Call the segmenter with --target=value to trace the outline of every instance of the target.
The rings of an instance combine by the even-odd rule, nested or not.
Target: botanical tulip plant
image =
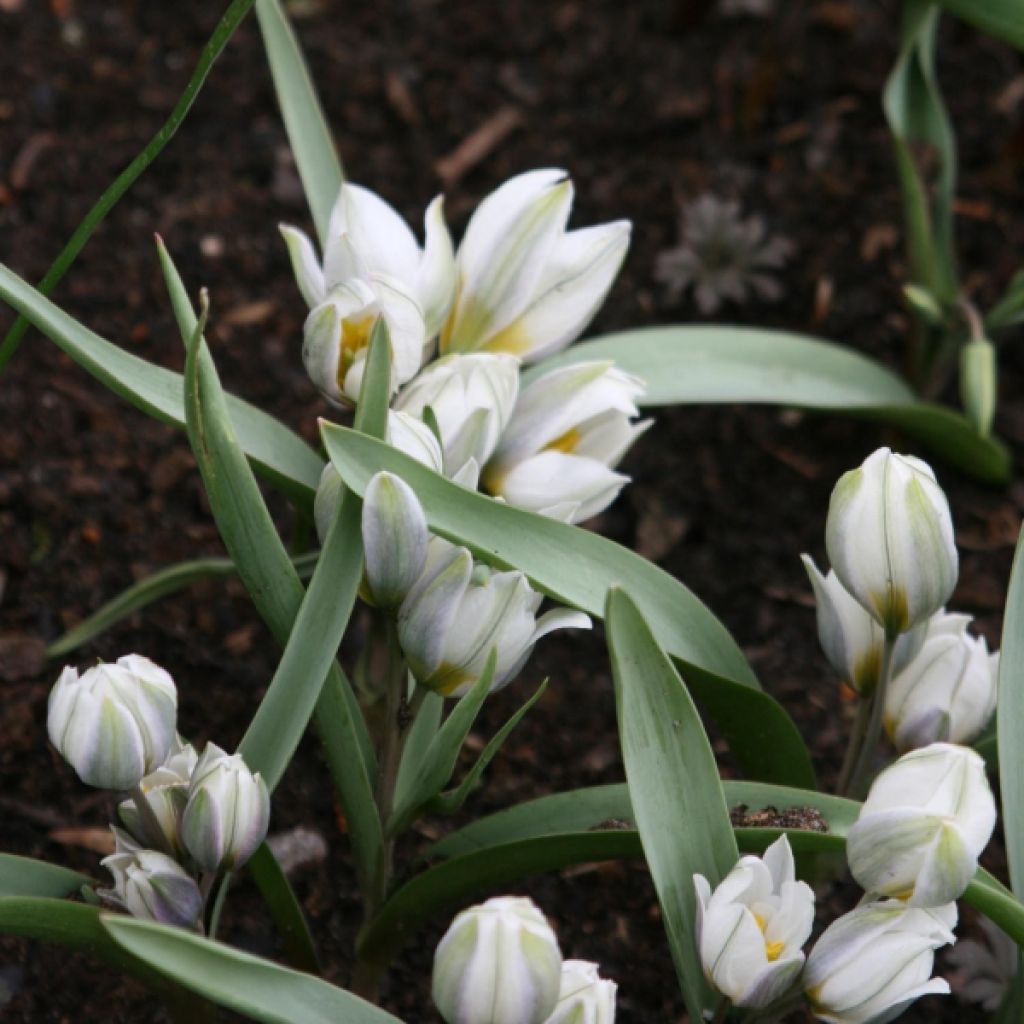
[[[203,291],[198,315],[162,241],[157,252],[187,356],[182,376],[146,363],[93,334],[2,266],[0,296],[123,396],[186,431],[229,559],[283,653],[236,752],[208,743],[201,754],[177,733],[177,689],[169,672],[139,654],[58,675],[46,718],[50,741],[83,783],[120,794],[104,883],[51,864],[0,854],[0,931],[88,950],[154,986],[177,1020],[205,1021],[222,1005],[259,1021],[397,1021],[379,1006],[381,982],[398,951],[425,924],[458,912],[436,950],[430,992],[446,1024],[612,1024],[618,991],[593,962],[564,958],[554,926],[530,900],[507,894],[528,874],[627,856],[646,859],[689,1021],[776,1020],[798,1007],[835,1024],[888,1022],[919,997],[950,991],[935,969],[935,951],[954,942],[960,899],[1024,947],[1024,568],[1014,567],[1000,654],[969,633],[969,618],[950,609],[959,570],[950,508],[933,469],[919,458],[880,448],[837,482],[825,520],[826,574],[805,554],[823,656],[857,699],[844,762],[832,794],[818,787],[807,748],[788,712],[764,690],[737,644],[692,591],[642,557],[580,525],[609,507],[629,481],[619,463],[650,425],[640,407],[686,400],[687,371],[720,343],[726,355],[749,351],[750,333],[724,328],[684,344],[683,328],[626,333],[576,345],[607,294],[630,242],[628,222],[568,229],[574,186],[564,170],[519,173],[482,199],[456,246],[438,196],[425,211],[423,241],[379,195],[345,182],[303,62],[278,0],[234,0],[205,56],[175,128],[219,49],[254,4],[318,238],[291,226],[281,228],[307,318],[293,349],[339,421],[320,420],[321,454],[267,414],[224,393],[204,333],[212,304]],[[471,804],[491,760],[543,691],[522,695],[515,682],[537,643],[555,629],[585,630],[603,620],[614,684],[625,784],[549,795],[449,829],[441,820]],[[312,722],[344,817],[363,916],[343,987],[323,980],[311,927],[268,843],[272,794]],[[279,934],[282,963],[232,948],[216,938],[235,875],[243,869],[259,889]],[[50,647],[62,657],[170,589],[166,573],[144,582]],[[286,548],[255,477],[258,473],[316,527],[320,549]],[[484,701],[514,698],[521,705],[473,759],[461,755]],[[864,897],[815,933],[815,900],[846,867]],[[1010,888],[979,867],[1000,811]],[[696,702],[715,724],[742,778],[723,779]],[[1019,973],[999,991],[1002,1021],[1019,1020],[1024,994]],[[817,343],[781,336],[782,356],[765,380],[776,386],[786,359],[803,360]],[[408,835],[428,816],[436,842],[413,860]],[[933,409],[915,404],[900,421],[934,437]],[[973,431],[957,450],[965,460],[993,450]],[[822,348],[824,363],[864,371],[852,354]],[[359,619],[343,665],[338,654],[353,615]],[[60,270],[109,207],[100,205]],[[894,409],[891,379],[870,374]],[[988,779],[1000,772],[1001,809]],[[774,399],[814,406],[791,392]]]

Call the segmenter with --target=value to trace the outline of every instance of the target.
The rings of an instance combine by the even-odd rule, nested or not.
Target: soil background
[[[677,202],[708,192],[736,200],[795,246],[780,302],[725,307],[717,320],[813,332],[897,364],[907,325],[898,294],[904,273],[898,189],[878,95],[897,48],[898,4],[856,0],[780,3],[772,16],[734,15],[707,1],[515,0],[500,5],[458,0],[300,0],[291,7],[351,180],[372,186],[417,225],[456,146],[498,116],[515,127],[444,189],[456,235],[478,199],[512,173],[546,164],[567,167],[576,182],[575,226],[630,217],[635,236],[624,270],[589,335],[641,324],[706,321],[689,301],[667,305],[651,273],[657,252],[676,243]],[[184,436],[126,406],[39,335],[30,335],[0,385],[0,848],[98,873],[98,855],[80,844],[114,814],[109,797],[83,788],[46,742],[44,702],[60,665],[45,663],[39,649],[138,578],[181,559],[222,552]],[[221,57],[180,134],[102,226],[55,298],[99,334],[160,365],[181,369],[182,356],[150,240],[161,232],[191,289],[210,287],[214,313],[210,340],[226,386],[283,419],[315,444],[317,415],[332,415],[306,379],[299,355],[303,309],[276,223],[308,221],[252,17]],[[819,652],[801,551],[823,560],[823,520],[833,481],[882,443],[918,452],[911,442],[877,425],[766,408],[690,407],[666,410],[625,463],[634,483],[594,527],[642,551],[695,590],[733,631],[766,686],[796,717],[826,787],[838,768],[851,710]],[[91,203],[148,140],[176,100],[224,4],[197,1],[0,0],[0,260],[37,281]],[[983,305],[997,298],[1024,251],[1024,65],[1013,50],[945,18],[939,73],[960,139],[959,246],[969,290]],[[180,685],[182,731],[196,742],[237,743],[275,667],[278,651],[236,582],[199,585],[133,617],[71,657],[80,666],[137,650],[170,669]],[[463,818],[549,792],[622,779],[609,671],[600,633],[544,641],[519,682],[489,702],[478,731],[485,738],[543,676],[553,684],[498,758]],[[556,922],[566,955],[595,960],[619,983],[620,1022],[680,1022],[683,1012],[653,892],[641,864],[619,864],[533,879],[522,885]],[[0,939],[0,981],[15,994],[0,1013],[4,1022],[163,1020],[163,1012],[146,991],[85,956]],[[305,742],[274,800],[274,830],[305,824],[328,838],[328,858],[294,877],[333,980],[344,984],[359,911],[339,817],[315,742]],[[952,607],[976,615],[975,628],[996,646],[1024,487],[987,488],[936,461],[954,510],[963,569]],[[429,961],[444,920],[409,944],[388,979],[385,1004],[408,1022],[437,1020],[428,998]],[[265,955],[279,950],[252,888],[240,884],[227,909],[225,937]],[[1010,343],[1003,354],[998,431],[1018,453],[1024,440],[1021,351]],[[922,1000],[903,1020],[974,1022],[989,1015],[954,998]],[[820,889],[822,925],[857,899],[852,885]]]

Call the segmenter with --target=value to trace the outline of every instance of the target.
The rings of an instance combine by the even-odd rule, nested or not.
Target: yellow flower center
[[[768,942],[766,939],[765,944],[766,955],[769,962],[774,962],[780,957],[784,950],[785,945],[782,941]],[[767,926],[766,920],[759,914],[755,912],[753,915],[759,928],[763,934]]]
[[[347,319],[342,322],[339,342],[341,351],[338,363],[337,382],[340,389],[344,391],[344,381],[359,352],[366,348],[376,318],[372,315],[359,320],[353,320]]]
[[[574,452],[582,439],[581,432],[576,428],[570,428],[570,429],[547,444],[544,449],[546,451],[558,451],[570,454]]]

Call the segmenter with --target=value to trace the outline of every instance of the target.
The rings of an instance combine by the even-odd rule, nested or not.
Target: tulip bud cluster
[[[425,516],[416,495],[402,479],[383,471],[373,477],[366,489],[362,513],[362,532],[366,566],[363,596],[396,617],[398,640],[411,672],[421,686],[445,696],[463,697],[483,673],[493,650],[497,657],[490,689],[495,690],[510,682],[525,663],[538,639],[558,628],[590,628],[590,617],[571,609],[557,608],[536,616],[543,596],[532,589],[522,571],[495,571],[475,560],[468,550],[428,533]]]
[[[49,695],[48,730],[53,744],[86,784],[105,789],[132,791],[132,797],[117,806],[122,827],[112,826],[116,851],[103,861],[115,880],[112,888],[100,894],[135,916],[189,928],[200,927],[209,884],[219,873],[240,868],[266,837],[270,811],[269,792],[260,774],[251,772],[239,754],[229,755],[211,742],[200,757],[176,732],[177,690],[168,672],[141,656],[129,655],[112,664],[100,664],[81,674],[66,667]]]
[[[282,226],[299,289],[311,309],[304,328],[303,360],[316,387],[333,403],[350,406],[358,400],[373,324],[381,318],[389,329],[395,416],[406,418],[401,430],[389,423],[388,442],[471,490],[479,486],[513,505],[570,522],[580,522],[606,509],[629,479],[614,468],[650,422],[634,423],[644,383],[606,362],[583,363],[542,374],[520,390],[520,367],[564,349],[583,331],[601,305],[619,269],[629,243],[630,225],[624,221],[571,231],[566,229],[574,188],[563,171],[548,169],[517,175],[484,199],[471,218],[457,253],[445,224],[440,196],[427,209],[423,248],[397,212],[367,188],[344,184],[332,213],[322,265],[310,239],[294,227]],[[323,533],[330,497],[318,495],[318,527]],[[334,493],[335,486],[326,475],[320,491]],[[410,422],[425,430],[431,440],[416,436]],[[440,358],[430,362],[436,340]]]
[[[541,911],[528,898],[497,897],[459,913],[439,943],[435,954],[432,985],[433,1000],[447,1024],[613,1024],[615,1017],[616,983],[600,978],[598,965],[580,960],[563,960],[557,937]]]

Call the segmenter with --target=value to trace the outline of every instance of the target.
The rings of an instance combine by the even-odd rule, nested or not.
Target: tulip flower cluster
[[[572,523],[588,519],[610,505],[628,479],[614,468],[650,422],[634,422],[644,383],[604,360],[548,371],[520,387],[520,367],[562,350],[580,335],[603,302],[628,248],[630,225],[625,221],[570,231],[565,229],[573,197],[573,186],[562,170],[539,170],[515,176],[483,200],[471,219],[457,253],[445,224],[440,196],[427,208],[423,248],[397,212],[368,189],[345,184],[335,204],[322,265],[309,238],[296,228],[282,226],[300,291],[311,308],[304,330],[303,359],[315,386],[333,403],[351,407],[358,398],[373,322],[381,317],[388,326],[391,346],[393,407],[387,441],[469,489],[478,488],[517,506]]]
[[[497,657],[490,689],[497,690],[515,678],[539,638],[558,628],[590,628],[588,615],[560,607],[535,616],[542,599],[520,571],[495,571],[475,560],[468,550],[428,533],[424,513],[412,489],[399,478],[383,471],[371,480],[365,492],[362,514],[362,532],[366,566],[363,593],[370,602],[396,617],[398,641],[411,671],[421,686],[448,697],[463,697],[483,673],[492,650]]]
[[[269,792],[260,774],[251,772],[240,755],[230,755],[211,742],[200,755],[176,733],[177,691],[170,674],[143,656],[127,655],[113,664],[100,664],[80,674],[72,666],[64,669],[49,697],[48,732],[52,743],[87,785],[132,793],[117,809],[122,826],[112,826],[116,851],[102,861],[114,878],[113,887],[99,894],[135,916],[192,929],[200,928],[208,894],[218,875],[241,868],[266,837],[270,811]]]
[[[617,984],[600,977],[598,965],[584,961],[563,959],[555,933],[538,907],[527,898],[497,897],[459,913],[443,937],[435,953],[432,988],[434,1002],[447,1024],[614,1024]]]

